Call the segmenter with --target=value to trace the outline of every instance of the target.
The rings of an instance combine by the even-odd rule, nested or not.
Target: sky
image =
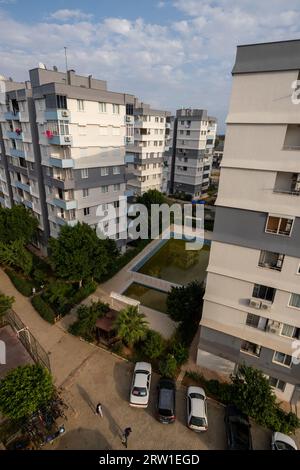
[[[97,78],[107,80],[109,90],[135,94],[143,101],[159,109],[165,109],[172,112],[181,107],[206,108],[209,114],[218,118],[219,130],[223,132],[229,101],[231,86],[231,71],[235,60],[236,46],[242,44],[300,38],[300,0],[83,0],[54,0],[47,2],[32,0],[0,0],[0,74],[18,80],[28,80],[28,70],[43,62],[50,69],[54,65],[65,71],[64,45],[68,48],[68,66],[80,74],[91,74]]]

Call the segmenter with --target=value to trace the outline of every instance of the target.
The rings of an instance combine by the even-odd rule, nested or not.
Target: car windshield
[[[295,450],[294,447],[293,447],[286,443],[281,441],[276,441],[276,446],[277,450]]]
[[[244,422],[240,420],[232,420],[231,424],[232,430],[233,439],[236,446],[239,446],[248,448],[250,444],[249,437],[249,426]]]
[[[206,420],[203,418],[192,416],[190,420],[190,425],[196,426],[199,427],[205,427],[206,425]]]
[[[169,417],[173,416],[173,414],[172,410],[168,409],[165,409],[159,408],[159,410],[158,410],[160,415],[163,416]]]
[[[199,399],[204,400],[205,397],[202,394],[198,393],[191,393],[190,396],[191,399]]]
[[[138,396],[142,397],[147,395],[147,389],[144,387],[134,387],[132,391],[132,393],[134,396]]]

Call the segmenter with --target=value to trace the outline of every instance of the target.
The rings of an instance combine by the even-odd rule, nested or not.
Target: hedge
[[[18,291],[23,295],[29,297],[32,295],[32,289],[34,285],[31,281],[27,280],[23,277],[10,269],[6,269],[6,273],[10,278],[12,282]]]
[[[47,321],[52,324],[54,324],[56,316],[54,312],[50,306],[42,299],[41,295],[37,295],[31,299],[31,302],[34,307],[43,319]]]

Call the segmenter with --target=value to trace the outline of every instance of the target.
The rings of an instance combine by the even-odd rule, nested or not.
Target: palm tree
[[[116,320],[115,324],[117,331],[119,337],[130,347],[131,347],[137,342],[145,338],[146,334],[148,330],[148,323],[145,319],[145,315],[139,312],[137,306],[129,306],[120,312]]]

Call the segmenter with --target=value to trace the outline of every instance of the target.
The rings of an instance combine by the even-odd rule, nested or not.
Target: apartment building
[[[169,169],[165,171],[165,177],[168,181],[168,192],[172,194],[179,193],[185,193],[196,199],[205,194],[209,186],[209,181],[212,165],[212,155],[215,143],[217,128],[217,122],[215,118],[208,116],[207,110],[186,108],[177,110],[176,115],[172,120],[172,123],[170,136],[171,148],[166,157],[166,165]]]
[[[73,225],[81,221],[95,227],[110,203],[114,205],[116,212],[115,222],[120,246],[125,244],[126,215],[119,213],[119,198],[126,196],[125,153],[126,137],[129,127],[126,116],[126,101],[130,99],[130,95],[108,91],[105,81],[78,75],[72,70],[65,73],[47,69],[43,66],[29,71],[30,81],[26,86],[18,84],[12,85],[18,90],[6,92],[6,102],[1,104],[0,117],[4,143],[2,158],[4,171],[1,171],[2,202],[9,208],[9,188],[11,187],[11,203],[22,203],[31,209],[40,221],[41,241],[44,246],[49,236],[57,237],[61,226],[65,224]],[[7,169],[10,180],[7,182]]]
[[[268,378],[279,399],[296,404],[300,397],[300,365],[292,359],[293,353],[300,352],[296,342],[300,336],[300,208],[299,204],[300,186],[300,107],[291,101],[292,83],[300,77],[300,40],[239,46],[233,71],[233,82],[220,180],[213,240],[210,255],[197,361],[200,366],[213,370],[221,375],[229,375],[238,364],[245,363],[261,369]]]
[[[140,102],[134,97],[127,96],[127,133],[126,138],[127,188],[135,195],[140,195],[152,188],[162,192],[164,155],[168,144],[168,137],[170,126],[169,119],[170,113],[166,111],[152,109],[149,105]]]

